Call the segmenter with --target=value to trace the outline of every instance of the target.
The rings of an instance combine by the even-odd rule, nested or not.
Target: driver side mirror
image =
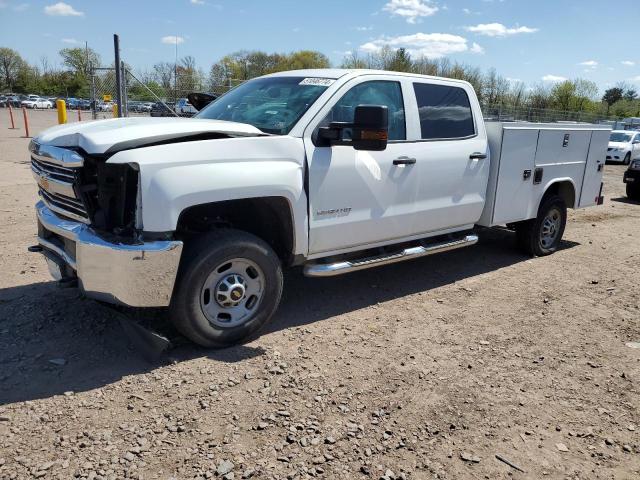
[[[351,145],[356,150],[381,151],[385,150],[388,142],[388,108],[385,106],[371,105],[360,105],[355,108],[353,123],[341,122],[333,122],[327,127],[319,127],[317,139],[318,146],[347,145]],[[345,132],[351,129],[351,139],[345,138]]]

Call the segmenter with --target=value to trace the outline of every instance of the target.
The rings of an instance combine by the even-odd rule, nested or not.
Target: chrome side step
[[[304,275],[310,277],[325,277],[334,276],[355,271],[398,262],[457,249],[473,245],[478,242],[478,236],[474,234],[469,234],[462,238],[429,245],[418,246],[405,249],[395,253],[391,253],[354,260],[348,261],[343,261],[325,264],[313,263],[306,264],[304,268]]]

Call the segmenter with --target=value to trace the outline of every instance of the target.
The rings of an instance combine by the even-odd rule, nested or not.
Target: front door
[[[309,170],[309,250],[311,255],[347,249],[356,249],[367,244],[378,243],[412,235],[415,218],[414,205],[418,184],[405,142],[407,135],[404,99],[401,82],[389,81],[387,77],[368,76],[355,79],[344,87],[327,106],[322,109],[315,123],[311,124],[304,138]],[[385,151],[357,151],[350,146],[315,147],[313,140],[319,126],[328,125],[331,121],[353,122],[354,112],[357,105],[386,105],[389,112],[389,143]]]

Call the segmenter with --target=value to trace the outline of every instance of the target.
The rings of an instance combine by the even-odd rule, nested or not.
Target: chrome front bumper
[[[36,206],[38,222],[38,242],[44,253],[54,277],[57,268],[61,276],[68,276],[69,269],[77,276],[80,287],[88,297],[104,301],[136,307],[169,306],[183,245],[182,241],[154,241],[135,244],[128,244],[111,242],[98,235],[86,224],[57,217],[41,200]]]

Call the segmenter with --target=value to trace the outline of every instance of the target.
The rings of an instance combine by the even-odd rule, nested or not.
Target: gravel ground
[[[479,246],[332,279],[305,279],[297,269],[286,274],[283,305],[261,337],[243,346],[210,352],[181,341],[158,359],[147,362],[119,322],[123,314],[80,296],[75,289],[60,289],[51,281],[42,258],[25,250],[35,242],[34,205],[36,198],[22,131],[8,129],[8,112],[0,108],[0,248],[0,478],[179,479],[204,478],[450,479],[479,478],[640,479],[640,348],[640,291],[640,206],[623,197],[622,166],[606,166],[605,206],[571,213],[562,250],[547,258],[529,259],[516,252],[511,232],[483,230]],[[175,339],[163,311],[123,311]],[[55,123],[55,112],[30,112],[33,133]]]

